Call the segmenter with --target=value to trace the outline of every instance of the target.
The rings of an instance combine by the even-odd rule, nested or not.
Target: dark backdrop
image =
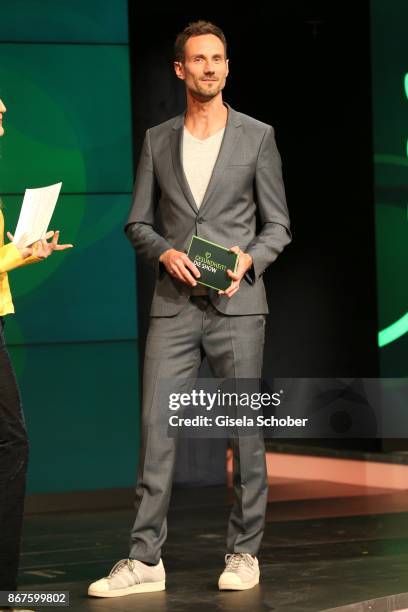
[[[215,10],[192,11],[191,5],[180,3],[174,9],[130,7],[130,28],[135,156],[137,161],[145,129],[182,112],[185,106],[184,88],[173,73],[173,43],[178,32],[191,21],[201,18],[211,20],[222,28],[227,37],[230,72],[222,97],[236,109],[274,126],[283,164],[284,179],[293,232],[293,242],[264,274],[270,307],[264,365],[264,377],[363,377],[378,376],[377,315],[372,148],[369,3],[335,2],[273,2],[266,7],[253,1],[245,12],[228,3]],[[142,355],[151,297],[151,271],[138,261],[139,324]],[[380,444],[374,440],[309,441],[323,445],[358,449],[377,450]]]

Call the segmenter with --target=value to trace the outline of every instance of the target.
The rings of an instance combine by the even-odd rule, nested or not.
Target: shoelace
[[[252,566],[254,562],[253,558],[249,554],[245,553],[232,553],[226,555],[225,559],[226,563],[226,571],[230,571],[234,572],[238,570],[241,563],[244,563],[250,566]]]
[[[115,564],[111,571],[108,577],[112,577],[117,573],[118,573],[126,564],[131,572],[133,568],[133,560],[131,559],[122,559]]]

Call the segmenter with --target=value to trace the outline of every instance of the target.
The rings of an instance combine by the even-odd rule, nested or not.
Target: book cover
[[[217,290],[226,290],[230,285],[232,280],[226,272],[228,268],[235,273],[239,256],[227,248],[194,235],[191,240],[187,254],[191,260],[198,269],[201,275],[197,282],[201,284]]]

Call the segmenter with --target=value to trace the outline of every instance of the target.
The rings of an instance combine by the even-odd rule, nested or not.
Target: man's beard
[[[223,88],[223,84],[218,82],[216,88],[209,90],[204,87],[202,87],[201,83],[195,83],[195,87],[191,93],[197,98],[203,101],[209,100],[217,96]]]

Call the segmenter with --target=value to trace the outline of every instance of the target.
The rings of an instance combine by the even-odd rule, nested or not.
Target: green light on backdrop
[[[1,50],[0,75],[0,96],[7,106],[6,133],[0,144],[0,185],[7,230],[15,228],[25,188],[43,186],[61,180],[64,186],[51,223],[62,231],[61,238],[76,245],[70,252],[57,254],[45,262],[14,271],[10,276],[17,315],[7,317],[6,333],[11,355],[17,370],[31,443],[31,455],[28,491],[36,493],[133,486],[137,453],[139,417],[138,360],[134,266],[134,253],[124,235],[123,228],[130,207],[133,182],[127,0],[1,0],[0,34]],[[117,418],[118,388],[120,392],[121,418]]]
[[[377,206],[378,226],[382,229],[378,232],[377,241],[377,248],[380,249],[382,244],[404,244],[402,233],[396,236],[396,232],[403,232],[401,221],[401,213],[399,212],[395,219],[392,215],[396,214],[397,209],[388,207],[383,207],[383,216],[379,217],[381,207],[377,201]],[[378,336],[378,346],[381,348],[397,340],[408,332],[408,312],[403,315],[379,331]],[[405,173],[408,166],[408,159],[401,156],[390,154],[375,154],[374,159],[378,173],[380,169],[384,169],[392,167],[397,172],[398,182],[404,180],[404,174],[400,175],[400,171]],[[403,277],[398,276],[397,281],[395,275],[397,272],[394,266],[392,272],[390,269],[389,280],[392,284],[388,284],[387,296],[393,295],[392,303],[396,304],[396,295],[393,293],[397,288],[400,295],[400,283],[402,283],[405,272],[403,268],[399,272]],[[404,251],[401,251],[392,258],[395,266],[398,254],[399,259],[404,258]],[[404,80],[405,93],[408,95],[408,74],[406,74]],[[390,256],[388,250],[386,256],[385,252],[381,251],[382,255],[381,259],[385,260]],[[387,226],[390,233],[384,242],[385,230]],[[403,306],[401,302],[400,306],[401,310]],[[389,170],[387,178],[389,179]]]
[[[408,332],[408,312],[398,320],[383,330],[379,332],[378,337],[378,342],[380,348],[396,340],[406,333]]]
[[[378,344],[380,348],[396,340],[408,332],[408,312],[396,321],[379,332],[378,337]],[[406,160],[399,159],[390,159],[395,156],[377,156],[382,158],[383,163],[395,163],[398,165],[407,165]],[[408,73],[406,73],[404,77],[404,88],[406,97],[408,98]],[[406,147],[407,157],[408,155],[408,141],[407,139]]]
[[[407,197],[406,187],[408,178],[408,70],[407,66],[408,40],[406,33],[408,6],[406,0],[393,0],[392,5],[381,0],[370,0],[371,31],[372,103],[374,157],[377,280],[378,314],[378,337],[380,372],[382,376],[406,376],[408,364],[408,294],[407,271],[408,254]]]
[[[408,312],[386,328],[379,332],[378,337],[378,344],[380,348],[396,340],[408,332]],[[407,165],[406,160],[398,159],[393,160],[389,159],[394,156],[377,156],[381,157],[383,162],[394,163],[401,165]],[[404,88],[406,97],[408,98],[408,73],[406,73],[404,77]],[[408,139],[406,145],[406,152],[408,158]]]
[[[408,99],[408,73],[406,73],[404,79],[404,87],[406,96]],[[408,158],[408,141],[407,139],[406,146],[406,150],[407,156]]]

